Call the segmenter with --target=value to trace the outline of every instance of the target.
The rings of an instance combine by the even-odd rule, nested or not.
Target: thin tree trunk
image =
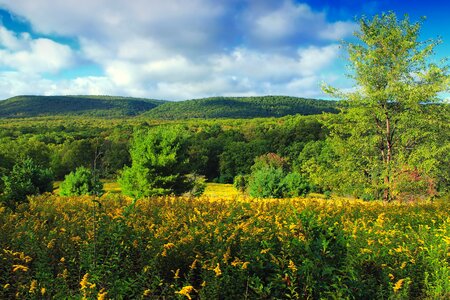
[[[386,130],[385,134],[386,144],[386,150],[385,169],[384,186],[385,184],[383,195],[383,200],[388,201],[392,200],[390,196],[391,173],[392,149],[392,141],[390,119],[388,114],[386,111]]]

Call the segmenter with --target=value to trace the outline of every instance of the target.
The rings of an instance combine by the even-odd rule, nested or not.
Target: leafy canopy
[[[350,66],[356,86],[352,92],[343,92],[328,86],[323,87],[325,91],[342,100],[343,105],[341,113],[335,118],[329,118],[328,125],[332,133],[329,140],[334,146],[334,150],[340,158],[339,169],[344,187],[347,192],[358,190],[357,193],[368,193],[377,198],[391,199],[401,192],[396,189],[398,177],[405,170],[418,170],[421,177],[440,177],[436,173],[440,160],[430,151],[423,147],[433,147],[439,149],[448,148],[448,134],[439,136],[438,131],[445,128],[448,133],[448,104],[443,104],[438,94],[449,89],[448,67],[437,63],[432,58],[433,50],[440,42],[434,40],[418,41],[422,22],[411,23],[407,15],[400,21],[393,12],[370,18],[363,17],[360,21],[360,31],[355,34],[358,41],[344,44],[348,50]],[[435,150],[436,155],[443,152]]]

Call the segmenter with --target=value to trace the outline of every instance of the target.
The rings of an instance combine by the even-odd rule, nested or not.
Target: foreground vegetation
[[[321,199],[261,200],[240,199],[164,197],[138,200],[135,204],[123,197],[62,197],[44,195],[30,199],[30,204],[22,204],[15,212],[0,207],[0,299],[80,298],[93,299],[119,298],[239,299],[320,299],[448,299],[450,292],[449,276],[450,214],[450,203],[446,201],[407,203],[366,202],[340,199],[326,200]]]

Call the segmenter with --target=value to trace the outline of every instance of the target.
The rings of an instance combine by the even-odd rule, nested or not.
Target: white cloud
[[[321,93],[315,80],[322,80],[322,74],[330,74],[339,52],[336,41],[349,35],[355,27],[354,23],[346,21],[328,22],[326,12],[315,11],[308,5],[287,0],[249,1],[181,0],[93,0],[81,2],[77,0],[56,1],[52,0],[0,0],[0,6],[5,8],[29,21],[34,31],[45,34],[48,38],[36,38],[27,33],[13,33],[0,26],[0,42],[4,47],[0,52],[0,66],[12,69],[15,74],[0,71],[0,76],[7,77],[8,93],[79,94],[115,94],[170,99],[180,99],[216,95],[251,95],[273,93],[296,95],[317,95]],[[97,66],[104,72],[101,76],[91,76],[54,80],[47,79],[43,73],[57,73],[75,66],[81,60]],[[50,39],[52,35],[65,36],[78,41],[79,47],[76,51]],[[19,84],[21,79],[30,81],[28,85]],[[29,74],[36,74],[30,79]]]
[[[327,40],[341,40],[346,37],[347,37],[353,33],[358,30],[358,26],[356,23],[347,21],[340,21],[330,24],[328,24],[318,33],[321,38]]]
[[[321,12],[315,12],[308,4],[300,3],[295,3],[289,0],[279,1],[277,6],[272,5],[249,11],[246,16],[246,21],[251,31],[251,36],[256,43],[268,44],[273,47],[275,45],[280,46],[284,46],[289,42],[295,41],[300,44],[303,41],[311,42],[328,41],[337,41],[352,34],[356,29],[358,25],[353,22],[347,21],[327,22],[325,13]]]
[[[36,74],[27,74],[15,71],[5,71],[0,73],[0,90],[2,91],[0,99],[4,99],[18,95],[30,94],[53,95],[79,95],[83,94],[98,95],[121,95],[121,90],[116,87],[108,78],[100,76],[91,76],[55,81],[43,78]]]
[[[70,47],[57,43],[52,40],[43,38],[32,39],[29,34],[23,34],[16,36],[13,32],[9,31],[3,27],[0,27],[0,45],[4,47],[0,51],[0,66],[4,66],[28,73],[36,73],[49,72],[54,73],[71,66],[74,61],[74,55]]]

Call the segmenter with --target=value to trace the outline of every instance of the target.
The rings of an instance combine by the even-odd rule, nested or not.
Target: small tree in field
[[[137,198],[142,197],[174,194],[179,195],[191,190],[193,188],[194,182],[189,177],[187,147],[188,132],[181,127],[177,126],[173,127],[162,126],[148,130],[140,130],[135,132],[130,151],[132,162],[131,167],[125,167],[119,179],[124,194]]]
[[[9,174],[5,175],[1,178],[2,182],[3,193],[0,193],[0,200],[7,206],[14,209],[16,205],[27,201],[27,196],[40,194],[46,192],[51,192],[53,189],[53,175],[51,170],[42,168],[34,163],[32,159],[27,159],[14,165],[12,170]]]
[[[75,172],[72,172],[65,176],[65,180],[61,183],[60,188],[60,196],[69,196],[92,195],[99,195],[103,194],[103,185],[99,178],[89,169],[85,167],[78,167]]]
[[[325,91],[342,100],[342,112],[328,124],[331,131],[330,141],[340,159],[336,169],[342,184],[347,186],[347,191],[359,189],[359,193],[367,193],[376,198],[392,199],[394,194],[399,194],[397,180],[404,169],[414,169],[424,177],[437,179],[443,177],[440,163],[448,161],[449,139],[448,104],[444,104],[438,97],[438,93],[449,89],[449,81],[448,68],[433,62],[431,56],[438,41],[419,42],[421,23],[411,23],[407,17],[399,21],[393,12],[369,19],[363,17],[360,21],[360,31],[355,34],[357,42],[344,44],[348,51],[351,71],[356,86],[353,92],[342,92],[330,87],[325,87]]]

